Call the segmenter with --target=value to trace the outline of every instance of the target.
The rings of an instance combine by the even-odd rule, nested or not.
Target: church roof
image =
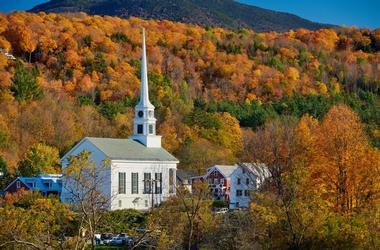
[[[127,139],[101,138],[88,137],[84,138],[89,141],[105,154],[105,155],[112,160],[125,160],[148,161],[173,161],[177,162],[178,160],[172,155],[163,148],[150,148],[146,147],[140,143],[133,140]]]

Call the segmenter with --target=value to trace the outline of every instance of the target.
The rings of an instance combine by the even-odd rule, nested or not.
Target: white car
[[[222,208],[218,210],[214,213],[219,214],[223,214],[228,212],[230,210],[227,208]]]

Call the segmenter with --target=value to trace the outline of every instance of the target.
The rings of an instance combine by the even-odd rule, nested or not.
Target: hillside
[[[233,162],[244,156],[244,143],[246,135],[240,131],[240,127],[256,129],[275,117],[291,116],[299,118],[308,113],[320,120],[334,104],[345,103],[355,110],[365,124],[373,145],[380,146],[380,104],[379,99],[380,73],[379,69],[380,55],[380,32],[349,28],[338,30],[321,29],[317,31],[299,30],[282,33],[257,33],[246,30],[235,32],[218,28],[207,29],[196,26],[167,21],[145,20],[136,18],[124,19],[116,17],[89,16],[85,14],[36,14],[19,12],[7,15],[0,15],[0,47],[9,50],[18,60],[7,60],[5,54],[0,53],[0,153],[13,172],[29,147],[37,142],[56,147],[61,154],[84,136],[128,137],[132,132],[133,109],[139,89],[139,70],[141,51],[141,28],[146,27],[150,94],[158,116],[158,132],[163,135],[163,145],[181,160],[182,168],[204,167],[213,163]],[[202,159],[203,165],[198,165],[198,158],[205,155],[208,160]]]
[[[196,24],[203,26],[214,26],[224,27],[232,29],[250,28],[258,32],[275,31],[287,31],[291,29],[304,28],[314,30],[330,26],[312,22],[291,14],[273,11],[239,3],[231,0],[84,0],[80,1],[74,0],[51,0],[50,2],[36,6],[30,11],[37,12],[41,11],[48,12],[85,12],[92,15],[104,15],[117,16],[127,18],[131,16],[150,19],[168,20],[187,23]]]

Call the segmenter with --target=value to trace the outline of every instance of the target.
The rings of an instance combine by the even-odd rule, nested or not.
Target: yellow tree
[[[70,223],[73,219],[74,214],[69,209],[67,205],[61,203],[58,199],[52,198],[43,198],[37,193],[33,193],[29,191],[24,191],[10,195],[8,194],[0,200],[1,205],[0,210],[0,249],[56,249],[64,247],[61,243],[61,237],[66,233]]]
[[[222,147],[214,144],[207,140],[202,138],[198,140],[190,143],[183,147],[181,151],[178,154],[182,164],[186,169],[190,169],[196,171],[199,175],[204,173],[207,168],[215,164],[233,164],[236,160],[231,150]]]
[[[166,245],[164,249],[175,249],[182,245],[182,249],[199,249],[201,242],[205,235],[213,229],[215,225],[211,211],[211,206],[212,202],[209,196],[208,184],[203,182],[194,182],[192,193],[183,187],[177,187],[177,196],[170,199],[161,205],[157,210],[153,212],[150,218],[150,223],[151,227],[162,232],[160,236],[159,242],[165,241]]]
[[[370,149],[363,127],[358,116],[346,106],[342,105],[338,105],[333,107],[327,114],[321,125],[320,134],[318,138],[318,146],[321,150],[320,156],[324,162],[314,169],[314,174],[319,181],[320,190],[322,197],[329,201],[331,204],[339,212],[345,213],[352,212],[354,208],[359,208],[363,203],[370,202],[379,195],[379,189],[374,189],[380,180],[380,176],[374,173],[376,168],[379,164],[376,160],[377,150]]]
[[[20,174],[23,176],[32,176],[43,173],[47,174],[51,174],[60,173],[59,165],[60,165],[59,153],[58,149],[41,143],[37,143],[30,148],[24,155],[24,159],[20,162],[19,167]]]
[[[78,214],[80,222],[80,227],[85,229],[88,233],[83,239],[79,238],[75,249],[78,249],[79,244],[87,244],[87,242],[91,242],[90,248],[95,250],[95,234],[99,228],[100,222],[113,199],[113,196],[110,197],[101,190],[103,186],[107,184],[107,177],[109,169],[109,160],[104,160],[100,165],[96,165],[96,161],[91,158],[91,153],[87,151],[83,151],[76,156],[71,156],[66,167],[63,172],[65,180],[70,185],[65,185],[65,189],[68,194],[68,201],[72,207]]]
[[[254,219],[254,226],[260,230],[255,236],[262,245],[268,248],[282,248],[286,245],[290,248],[305,248],[308,241],[313,239],[321,229],[327,215],[326,206],[322,200],[318,198],[315,191],[309,185],[311,176],[309,167],[315,162],[316,152],[316,134],[319,128],[318,121],[306,115],[297,124],[294,119],[290,118],[268,122],[265,126],[257,131],[248,145],[251,153],[251,161],[265,163],[271,175],[266,186],[262,187],[262,192],[255,195],[255,200],[251,207]]]
[[[31,60],[31,54],[36,50],[37,46],[37,42],[35,38],[34,37],[33,32],[29,27],[22,25],[14,25],[8,30],[7,30],[6,34],[8,39],[12,44],[15,49],[21,51],[19,52],[23,52],[28,53],[29,57],[29,63]]]

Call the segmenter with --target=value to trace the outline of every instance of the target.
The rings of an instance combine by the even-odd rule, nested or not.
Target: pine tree
[[[37,82],[38,70],[34,68],[31,70],[26,69],[21,62],[17,62],[16,67],[15,74],[12,80],[13,82],[11,89],[15,97],[19,101],[28,101],[40,99],[43,97],[43,92],[39,86]]]

